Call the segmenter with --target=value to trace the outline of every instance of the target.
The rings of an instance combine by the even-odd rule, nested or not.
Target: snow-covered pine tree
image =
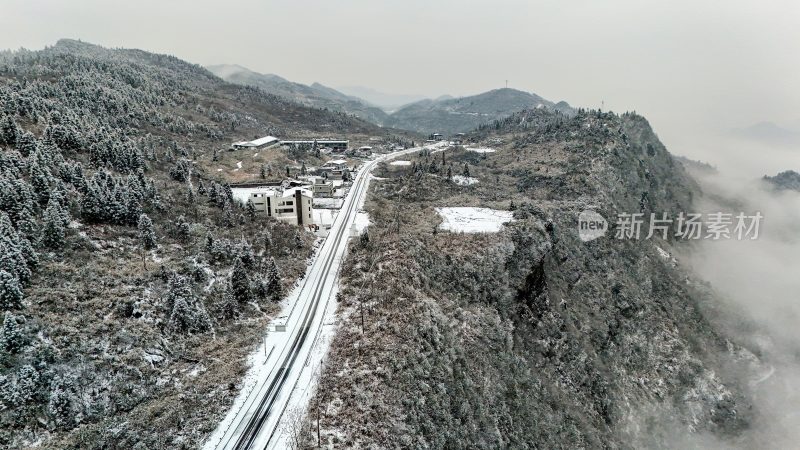
[[[37,149],[37,141],[35,137],[32,133],[26,131],[22,133],[22,134],[17,141],[16,147],[22,156],[27,157],[34,153]]]
[[[247,215],[250,219],[251,221],[255,219],[256,214],[256,210],[254,204],[251,200],[248,200],[246,205],[246,209]]]
[[[299,249],[303,248],[304,244],[301,236],[299,230],[295,231],[294,239],[294,243],[296,248]]]
[[[58,429],[69,430],[75,426],[75,419],[77,406],[75,398],[74,383],[70,378],[56,375],[51,382],[49,398],[47,411]]]
[[[24,347],[26,340],[24,335],[18,324],[16,317],[9,312],[6,312],[4,318],[2,328],[0,331],[0,348],[7,353],[14,354],[20,351]]]
[[[138,220],[137,226],[139,234],[140,241],[144,248],[148,250],[156,247],[157,241],[153,224],[150,218],[145,214],[141,214]]]
[[[19,279],[11,273],[4,269],[0,269],[0,309],[6,311],[14,309],[18,309],[22,307],[23,293]],[[2,246],[0,246],[0,250],[2,250]]]
[[[223,318],[228,319],[232,319],[238,316],[239,312],[239,305],[234,295],[231,283],[227,283],[223,293],[222,298],[220,302],[219,311]]]
[[[64,220],[61,211],[61,207],[55,197],[51,197],[43,215],[43,219],[41,237],[41,242],[43,246],[52,249],[57,250],[63,247],[65,243],[65,233]]]
[[[267,260],[266,267],[266,274],[267,278],[268,292],[273,301],[279,301],[283,295],[283,289],[280,274],[276,263],[273,256]]]
[[[250,280],[244,263],[238,255],[234,262],[234,265],[231,272],[230,281],[234,297],[239,303],[245,303],[251,299],[251,291]]]

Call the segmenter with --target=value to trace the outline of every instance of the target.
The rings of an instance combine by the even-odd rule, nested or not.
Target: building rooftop
[[[280,141],[277,137],[270,136],[266,136],[264,137],[250,141],[245,141],[237,142],[233,144],[234,146],[247,147],[258,147],[267,144]]]

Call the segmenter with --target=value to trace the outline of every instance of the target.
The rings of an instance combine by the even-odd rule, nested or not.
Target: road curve
[[[286,325],[286,331],[269,333],[264,344],[269,353],[260,370],[258,380],[247,393],[243,391],[226,417],[205,445],[204,449],[262,449],[271,447],[282,416],[290,399],[292,389],[297,383],[304,365],[315,345],[315,337],[322,326],[325,308],[333,294],[340,264],[345,254],[351,230],[357,213],[366,195],[369,183],[369,175],[379,162],[422,150],[419,147],[380,156],[372,161],[365,162],[359,170],[326,239],[307,273],[295,303],[286,307],[290,309],[285,318],[280,318],[280,323]]]

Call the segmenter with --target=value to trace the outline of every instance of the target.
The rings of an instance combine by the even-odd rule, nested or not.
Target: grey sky
[[[721,130],[767,120],[800,128],[800,1],[594,0],[480,1],[468,0],[401,0],[274,1],[144,0],[117,2],[105,0],[7,0],[0,16],[0,47],[37,49],[54,43],[59,37],[70,37],[111,47],[132,47],[174,55],[199,64],[232,63],[306,83],[318,81],[331,86],[361,85],[392,93],[468,95],[503,86],[507,78],[511,87],[532,91],[554,101],[565,99],[573,105],[596,107],[604,99],[606,107],[616,111],[635,110],[647,116],[670,148],[677,153],[694,153],[674,148],[693,145],[688,138],[703,130]]]

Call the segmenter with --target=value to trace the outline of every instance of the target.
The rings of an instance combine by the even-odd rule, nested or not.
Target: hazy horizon
[[[194,1],[117,3],[89,0],[78,3],[46,0],[34,3],[12,0],[0,20],[1,47],[37,49],[54,44],[60,38],[71,38],[109,47],[123,47],[170,54],[200,65],[234,64],[306,84],[317,82],[333,87],[360,86],[386,93],[416,95],[433,98],[443,95],[466,96],[506,86],[534,93],[554,102],[564,100],[575,106],[621,111],[636,111],[648,118],[671,152],[696,157],[723,154],[714,137],[732,129],[766,121],[800,129],[800,93],[792,87],[800,75],[800,26],[800,4],[784,0],[764,3],[737,0],[720,7],[714,2],[681,0],[667,4],[629,0],[616,0],[600,3],[505,0],[501,2],[410,1],[376,4],[362,0],[348,0],[337,3],[239,0],[219,6],[215,1]]]

